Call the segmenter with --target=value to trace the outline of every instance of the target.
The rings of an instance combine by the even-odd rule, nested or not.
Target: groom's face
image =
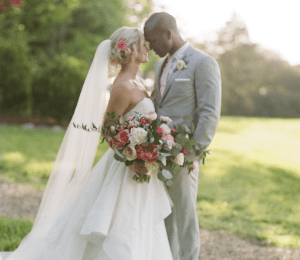
[[[161,31],[155,28],[151,29],[149,29],[144,31],[145,40],[149,42],[149,46],[150,50],[153,50],[158,56],[162,57],[166,56],[169,52],[171,48],[171,43],[166,32]]]

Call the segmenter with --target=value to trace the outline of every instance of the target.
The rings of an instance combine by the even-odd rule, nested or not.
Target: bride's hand
[[[137,173],[138,176],[142,175],[146,175],[148,173],[148,169],[146,168],[145,164],[141,164],[141,163],[134,162],[133,164],[129,166],[130,169],[136,173]]]

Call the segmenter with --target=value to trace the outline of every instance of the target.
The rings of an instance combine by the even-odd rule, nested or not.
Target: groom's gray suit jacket
[[[170,125],[173,126],[179,123],[183,123],[183,116],[188,115],[192,115],[194,124],[196,128],[193,138],[200,144],[201,148],[210,144],[215,134],[220,117],[221,101],[221,79],[219,67],[216,61],[210,56],[190,46],[189,46],[180,58],[185,61],[187,68],[175,71],[168,76],[163,97],[160,93],[160,81],[163,68],[166,62],[166,58],[159,61],[156,66],[155,71],[155,86],[152,96],[156,111],[159,117],[162,115],[170,117],[173,121]],[[171,249],[174,260],[199,260],[200,245],[199,224],[195,206],[196,203],[194,193],[197,193],[198,181],[198,172],[188,175],[186,169],[181,169],[178,173],[173,176],[173,186],[169,187],[168,190],[174,204],[171,214],[165,219],[166,228]],[[195,160],[196,156],[190,155],[190,159]]]
[[[157,62],[155,70],[155,82],[154,89],[152,96],[158,117],[162,115],[170,117],[173,121],[169,126],[173,126],[183,122],[183,116],[188,115],[192,115],[194,124],[196,128],[193,138],[199,143],[201,148],[210,144],[215,134],[220,117],[221,103],[221,77],[219,67],[215,59],[191,46],[189,46],[184,53],[182,58],[185,62],[188,68],[175,71],[168,76],[167,83],[162,97],[160,93],[160,80],[162,72],[166,62],[166,57]]]

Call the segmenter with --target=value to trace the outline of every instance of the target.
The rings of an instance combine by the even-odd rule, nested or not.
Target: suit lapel
[[[171,74],[167,79],[167,82],[163,95],[160,99],[160,103],[162,102],[172,85],[172,84],[176,78],[178,78],[179,75],[184,72],[185,69],[181,70],[176,70],[176,66],[174,70]],[[188,63],[190,58],[192,54],[192,48],[190,45],[185,52],[183,58],[180,60],[184,60],[188,67]],[[160,82],[159,81],[159,86],[160,86]],[[186,68],[189,69],[189,68],[190,67]],[[160,87],[159,88],[160,91]],[[161,76],[161,73],[160,74]],[[160,96],[160,93],[159,94]]]

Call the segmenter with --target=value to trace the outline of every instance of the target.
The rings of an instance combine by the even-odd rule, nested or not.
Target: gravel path
[[[270,246],[266,242],[248,238],[244,238],[240,236],[226,233],[224,230],[207,230],[200,228],[201,238],[201,253],[199,259],[204,260],[300,260],[300,249],[292,248],[285,248]],[[6,215],[15,218],[22,216],[33,221],[36,215],[43,193],[23,184],[13,183],[0,179],[0,215]]]

